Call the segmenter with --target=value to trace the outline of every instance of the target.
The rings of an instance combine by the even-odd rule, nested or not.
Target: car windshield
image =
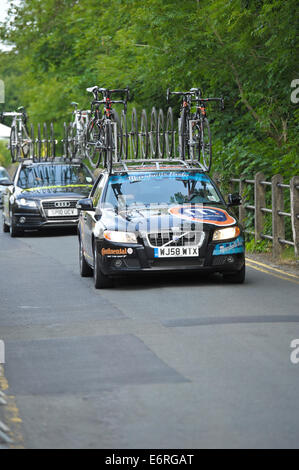
[[[138,172],[122,175],[114,175],[110,176],[105,202],[113,205],[115,209],[120,209],[136,205],[147,206],[151,204],[165,204],[169,205],[174,204],[197,203],[205,204],[218,203],[223,202],[220,195],[209,178],[204,173],[183,171],[179,172],[173,171],[166,172],[162,171],[159,172]]]
[[[58,186],[81,185],[88,185],[92,184],[92,178],[85,167],[78,165],[59,165],[55,164],[43,165],[41,164],[28,167],[24,167],[21,169],[18,181],[18,186],[25,189],[40,187]]]

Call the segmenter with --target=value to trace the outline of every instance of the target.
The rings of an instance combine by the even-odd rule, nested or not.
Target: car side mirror
[[[6,178],[2,179],[0,179],[0,185],[5,186],[11,186],[13,183],[11,181]]]
[[[92,199],[90,198],[86,198],[78,201],[76,205],[76,208],[81,211],[95,211],[95,209],[93,205]]]
[[[95,212],[95,218],[97,221],[101,219],[100,218],[102,217],[102,212],[100,208],[98,207],[96,207]]]
[[[242,201],[242,197],[238,193],[228,194],[228,205],[231,206],[237,206],[241,205]]]

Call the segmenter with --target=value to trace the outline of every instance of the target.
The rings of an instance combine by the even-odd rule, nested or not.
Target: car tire
[[[21,235],[23,233],[18,229],[17,229],[15,224],[13,220],[13,215],[11,211],[10,216],[10,225],[9,229],[10,235],[13,239],[14,238]]]
[[[80,237],[79,240],[79,261],[80,273],[81,277],[92,277],[93,273],[93,271],[86,261],[84,254],[82,241]]]
[[[102,272],[100,268],[100,264],[96,247],[95,243],[94,245],[94,269],[93,271],[94,285],[96,289],[99,289],[111,287],[112,283],[111,279]]]
[[[10,229],[8,225],[6,224],[5,219],[3,214],[3,226],[2,224],[3,232],[5,233],[9,233]]]
[[[244,283],[245,279],[245,264],[240,270],[234,273],[223,274],[223,277],[224,281],[235,284],[240,284]]]

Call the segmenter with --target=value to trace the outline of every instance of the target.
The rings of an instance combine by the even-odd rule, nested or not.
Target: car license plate
[[[163,247],[155,248],[154,251],[154,257],[156,258],[169,257],[195,257],[199,256],[199,247],[196,247],[184,246],[182,247]]]
[[[72,216],[76,216],[78,215],[78,211],[77,209],[67,208],[63,208],[61,209],[49,209],[48,212],[48,217],[55,217]]]

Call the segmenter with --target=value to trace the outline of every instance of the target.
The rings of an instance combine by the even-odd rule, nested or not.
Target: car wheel
[[[10,229],[8,225],[6,224],[5,219],[3,214],[3,223],[2,228],[3,226],[3,232],[5,233],[9,233]]]
[[[83,244],[81,238],[79,238],[79,261],[80,273],[81,277],[91,277],[93,273],[93,272],[91,268],[86,261],[84,254],[83,248]]]
[[[245,265],[244,265],[241,270],[234,273],[223,274],[223,277],[224,281],[231,283],[238,284],[240,284],[244,282],[245,280]]]
[[[99,289],[111,287],[112,282],[110,278],[104,274],[103,273],[100,268],[100,264],[96,247],[96,245],[94,245],[94,268],[93,273],[94,281],[94,285],[96,289]]]
[[[21,235],[22,232],[18,229],[17,229],[13,219],[13,215],[11,210],[10,215],[10,226],[9,230],[10,232],[10,236],[13,238]]]

